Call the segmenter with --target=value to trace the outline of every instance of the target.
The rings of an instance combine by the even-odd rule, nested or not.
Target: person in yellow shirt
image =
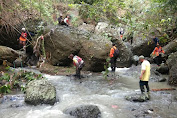
[[[141,55],[139,58],[139,60],[142,64],[141,65],[141,74],[139,78],[140,79],[139,83],[142,95],[145,91],[144,86],[146,86],[147,92],[148,94],[150,89],[149,88],[148,82],[150,77],[150,67],[151,69],[149,61],[148,61],[143,58],[145,57]]]

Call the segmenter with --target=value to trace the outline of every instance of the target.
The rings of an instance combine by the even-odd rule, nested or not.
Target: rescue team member
[[[153,52],[153,55],[157,56],[154,58],[154,61],[158,66],[162,63],[163,59],[161,53],[165,53],[161,46],[158,44],[157,43],[157,48],[156,46]]]
[[[111,59],[110,61],[111,65],[112,72],[115,72],[116,68],[116,63],[117,57],[114,56],[114,53],[117,48],[116,47],[114,43],[113,42],[112,47],[110,51],[110,55],[109,55]]]
[[[80,59],[80,57],[75,55],[75,56],[72,54],[70,54],[69,58],[73,60],[73,63],[76,67],[76,78],[77,76],[80,80],[81,79],[80,72],[82,69],[84,65],[84,61],[83,61],[81,57]]]
[[[27,33],[25,32],[25,28],[22,28],[22,32],[19,38],[20,39],[16,39],[19,40],[19,45],[21,48],[21,46],[25,49],[27,37]]]
[[[142,64],[141,65],[141,74],[139,78],[140,79],[139,84],[141,91],[141,92],[143,95],[145,91],[144,86],[146,86],[147,92],[149,95],[149,89],[150,91],[148,83],[150,76],[150,65],[149,61],[145,60],[144,57],[145,56],[141,56],[140,55],[139,60]]]

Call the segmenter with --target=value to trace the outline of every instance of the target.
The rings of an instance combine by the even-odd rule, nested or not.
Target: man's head
[[[161,47],[160,46],[157,42],[157,47]]]
[[[71,53],[68,57],[68,58],[73,59],[74,55],[72,54]]]
[[[144,56],[142,55],[140,56],[139,57],[139,61],[142,62],[144,61]]]

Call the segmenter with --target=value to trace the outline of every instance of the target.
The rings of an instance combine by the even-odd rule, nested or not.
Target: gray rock
[[[64,111],[64,113],[69,114],[72,116],[74,116],[76,118],[101,118],[101,113],[98,107],[94,105],[82,105],[80,106],[75,107],[71,108],[70,108]]]
[[[28,83],[26,87],[26,91],[25,102],[29,104],[35,105],[42,104],[49,104],[53,105],[56,101],[56,90],[54,86],[48,82],[49,81],[44,79],[42,80],[34,80]]]
[[[141,95],[134,95],[126,96],[125,99],[132,102],[145,102],[150,99],[150,96],[147,94],[143,94]]]
[[[173,53],[168,56],[168,58],[166,62],[170,70],[169,71],[169,78],[168,83],[171,85],[177,85],[177,52]]]
[[[176,95],[174,99],[177,101],[177,97]]]
[[[169,73],[170,75],[169,76],[169,80],[168,81],[170,85],[174,85],[177,86],[177,64],[173,65],[175,66],[171,66],[173,67],[171,68]]]
[[[153,50],[154,50],[155,46],[154,44],[149,44],[149,42],[153,39],[144,39],[137,37],[136,40],[137,41],[139,42],[135,42],[132,48],[132,50],[133,54],[138,55],[142,55],[146,57],[149,57]]]
[[[164,82],[168,79],[164,78],[162,78],[158,80],[160,81],[158,82]]]
[[[155,70],[162,74],[168,74],[169,73],[169,69],[167,65],[163,64],[161,64],[160,67],[159,67]]]
[[[169,68],[170,70],[171,68],[171,67],[175,65],[177,62],[176,58],[177,60],[177,52],[174,53],[171,53],[168,57],[168,58],[166,62]]]
[[[169,54],[173,53],[177,51],[177,37],[176,39],[170,42],[165,46],[163,48],[164,52],[165,50],[165,55],[171,55]]]

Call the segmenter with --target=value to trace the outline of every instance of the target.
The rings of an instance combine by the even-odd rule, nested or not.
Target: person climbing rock
[[[61,24],[63,25],[70,26],[70,21],[69,20],[70,18],[68,14],[65,18],[63,23]]]
[[[25,28],[22,28],[22,32],[18,40],[17,38],[17,41],[19,41],[19,45],[20,49],[22,46],[25,51],[26,46],[27,34]]]
[[[63,21],[63,15],[61,13],[58,19],[58,25],[61,25]]]
[[[81,79],[80,72],[84,66],[84,61],[82,60],[83,59],[76,55],[75,56],[72,54],[70,54],[69,58],[73,60],[73,64],[75,65],[76,69],[76,78],[77,76],[80,80]]]
[[[139,79],[140,79],[139,83],[140,89],[142,94],[146,93],[145,92],[144,86],[146,86],[147,92],[149,96],[149,89],[150,91],[148,83],[150,76],[150,67],[151,69],[149,61],[145,60],[143,55],[141,55],[140,57],[139,55],[139,60],[142,64],[141,65],[141,73]]]
[[[155,44],[155,48],[157,45],[158,43],[159,45],[159,39],[155,36],[153,37],[153,41]]]
[[[156,46],[153,52],[153,55],[157,56],[153,59],[155,63],[159,66],[160,66],[160,64],[164,61],[165,61],[162,57],[162,53],[165,53],[161,46],[158,44],[157,43],[157,48]]]
[[[110,55],[109,55],[111,59],[110,60],[112,72],[115,72],[116,68],[116,63],[118,55],[118,50],[113,42],[112,47],[110,51]]]

